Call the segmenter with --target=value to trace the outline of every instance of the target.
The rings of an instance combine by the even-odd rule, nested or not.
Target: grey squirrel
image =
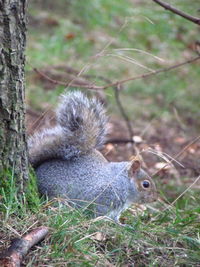
[[[81,207],[92,208],[96,216],[107,216],[118,222],[121,212],[128,208],[133,203],[146,203],[155,201],[157,197],[156,187],[153,181],[145,171],[141,167],[141,162],[138,160],[133,160],[129,162],[108,162],[102,154],[97,149],[104,144],[107,131],[107,122],[108,120],[103,107],[95,98],[89,99],[79,91],[75,91],[61,96],[61,100],[58,106],[56,114],[57,118],[57,125],[53,127],[34,134],[28,141],[29,153],[29,158],[30,162],[35,169],[38,182],[39,191],[50,198],[57,197],[62,197],[70,204],[76,207]]]

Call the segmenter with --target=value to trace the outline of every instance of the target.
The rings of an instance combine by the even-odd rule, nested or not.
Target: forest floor
[[[106,266],[110,267],[117,266],[200,266],[200,139],[199,135],[200,123],[200,95],[199,91],[200,77],[199,60],[171,71],[152,76],[147,79],[142,78],[123,84],[119,95],[121,104],[126,115],[124,117],[112,87],[98,93],[87,89],[88,95],[96,95],[108,109],[110,132],[102,152],[109,161],[129,160],[138,151],[143,159],[144,167],[155,181],[160,195],[158,202],[151,205],[132,207],[122,215],[121,221],[133,227],[121,227],[102,218],[94,220],[86,214],[76,210],[61,207],[39,197],[33,174],[31,177],[26,195],[20,198],[16,198],[16,188],[11,174],[2,174],[10,180],[0,192],[1,206],[0,249],[8,246],[12,238],[19,237],[38,226],[43,225],[50,227],[50,233],[46,239],[32,249],[23,261],[24,266]],[[112,0],[71,1],[66,5],[49,0],[41,3],[33,0],[29,8],[29,22],[26,75],[27,87],[26,97],[27,107],[26,123],[28,135],[43,127],[49,127],[55,123],[53,111],[59,95],[66,90],[72,90],[76,88],[61,85],[62,82],[68,83],[78,76],[80,85],[91,83],[103,85],[108,81],[115,81],[137,76],[153,70],[171,66],[188,60],[196,56],[195,49],[198,38],[199,29],[194,25],[152,3],[148,4],[141,0],[134,1]],[[195,15],[199,7],[196,0],[185,1],[177,0],[175,5],[182,10]],[[132,134],[127,125],[127,117],[132,129]]]

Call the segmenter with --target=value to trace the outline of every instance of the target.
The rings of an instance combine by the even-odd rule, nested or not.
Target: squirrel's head
[[[128,168],[128,173],[129,179],[133,182],[137,192],[137,203],[146,203],[153,202],[157,200],[158,196],[155,184],[152,179],[141,167],[141,161],[137,159],[133,160],[132,160]]]

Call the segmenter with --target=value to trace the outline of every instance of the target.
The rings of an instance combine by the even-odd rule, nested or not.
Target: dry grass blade
[[[159,157],[163,159],[167,162],[165,166],[164,165],[163,169],[168,165],[170,164],[171,165],[173,161],[175,162],[183,168],[185,167],[175,158],[164,152],[159,151],[151,149],[151,148],[146,149],[148,150],[144,150],[158,156]]]
[[[174,207],[173,206],[181,197],[195,185],[200,179],[200,175],[199,175],[192,184],[185,189],[174,201],[170,203],[168,201],[168,205],[160,212],[162,213],[166,212],[165,211],[170,209]],[[162,199],[158,199],[158,201],[162,203],[162,204],[166,204]],[[158,213],[158,215],[153,218],[156,219],[159,215]]]
[[[113,50],[118,52],[119,50],[119,52],[124,51],[134,51],[144,54],[151,56],[156,59],[163,62],[164,60],[165,62],[165,60],[157,56],[153,55],[153,54],[146,51],[134,48],[118,48],[120,49],[115,49]]]
[[[190,189],[200,180],[200,174],[191,185],[177,197],[171,204],[171,206],[174,205],[177,201],[179,199]]]
[[[117,57],[127,62],[129,62],[138,66],[144,69],[148,70],[152,72],[154,72],[154,70],[145,66],[134,59],[128,56],[117,54],[107,54],[107,56]]]
[[[178,164],[177,158],[181,155],[190,147],[199,140],[200,140],[200,135],[197,137],[187,145],[178,153],[172,158],[171,156],[171,160],[168,162],[170,163],[174,161],[176,161]],[[165,165],[163,168],[157,171],[153,174],[153,176],[160,172],[161,170],[165,168]]]

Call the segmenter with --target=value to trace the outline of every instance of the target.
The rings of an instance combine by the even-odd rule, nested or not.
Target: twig
[[[119,95],[119,91],[120,91],[119,89],[120,85],[116,86],[114,86],[112,87],[114,91],[115,95],[116,102],[121,113],[124,119],[127,126],[127,128],[129,133],[129,137],[132,141],[133,140],[131,148],[132,148],[132,153],[137,154],[138,154],[138,151],[136,145],[135,147],[135,143],[133,139],[134,132],[128,116],[126,113],[124,108],[121,102]]]
[[[142,75],[137,75],[139,76],[132,77],[122,80],[112,83],[106,85],[101,87],[101,89],[107,89],[109,87],[116,86],[120,85],[129,81],[132,81],[138,79],[142,79],[147,78],[149,77],[160,73],[169,71],[180,67],[184,65],[192,63],[200,59],[200,55],[197,55],[199,56],[190,59],[186,61],[173,65],[169,67],[159,69],[152,72],[148,72]]]
[[[48,232],[48,228],[46,227],[40,227],[33,230],[32,231],[21,238],[14,239],[11,244],[9,248],[4,250],[0,255],[0,266],[3,267],[20,267],[22,259],[27,253],[29,249],[40,241],[46,236]]]
[[[84,88],[98,90],[102,89],[102,86],[90,85],[76,84],[74,81],[75,80],[77,79],[75,77],[73,81],[73,82],[64,82],[50,78],[49,76],[44,73],[40,71],[36,68],[33,68],[34,71],[42,77],[49,81],[50,82],[54,84],[59,85],[74,87]]]
[[[132,139],[109,139],[104,143],[106,144],[110,144],[108,143],[115,144],[123,144],[130,143],[134,143],[134,140]]]
[[[132,126],[128,117],[121,102],[119,95],[119,89],[117,87],[113,87],[114,92],[115,96],[116,102],[123,117],[126,123],[129,133],[130,140],[131,139],[132,139],[134,134]]]
[[[200,25],[200,18],[194,17],[172,6],[167,3],[164,2],[160,0],[154,0],[152,1],[158,4],[164,8],[172,12],[173,13],[178,15],[198,25]]]
[[[129,81],[131,81],[139,79],[144,79],[149,77],[160,73],[169,71],[180,67],[184,65],[192,63],[200,59],[200,55],[197,56],[186,61],[173,65],[169,67],[163,68],[150,72],[148,72],[144,74],[122,80],[116,82],[112,82],[107,84],[103,86],[89,85],[84,85],[76,84],[73,80],[73,83],[68,82],[64,82],[53,79],[52,79],[48,76],[42,72],[35,68],[33,68],[34,71],[47,80],[52,83],[65,86],[69,86],[69,84],[74,87],[85,88],[95,90],[104,90],[110,87],[117,86],[121,85]]]

